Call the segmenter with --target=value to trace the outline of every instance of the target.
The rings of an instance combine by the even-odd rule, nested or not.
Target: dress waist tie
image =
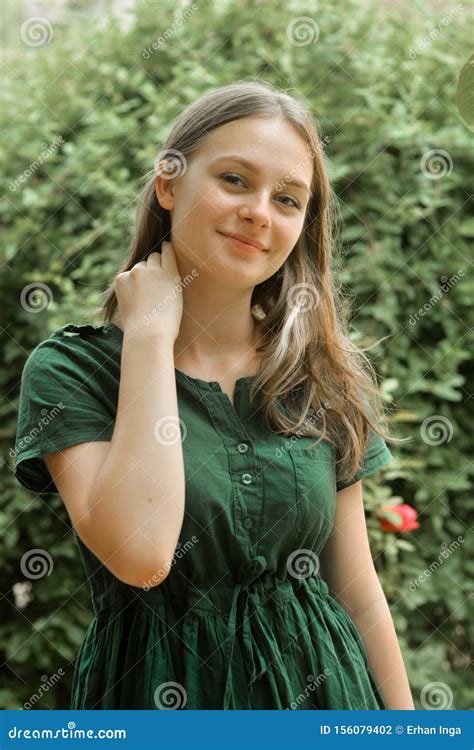
[[[233,592],[227,626],[227,636],[224,646],[224,654],[227,666],[223,709],[235,709],[235,698],[233,688],[233,652],[238,629],[237,616],[241,597],[243,598],[242,615],[242,646],[251,668],[249,687],[266,672],[270,674],[269,686],[276,702],[285,705],[291,700],[291,687],[285,666],[279,654],[275,654],[268,629],[262,620],[259,611],[259,605],[255,606],[249,596],[249,589],[267,568],[267,560],[263,555],[257,555],[244,566],[241,572],[240,581],[236,584]],[[268,598],[286,599],[294,594],[290,581],[280,582],[281,591],[278,587],[272,593],[268,592]],[[269,666],[274,663],[278,678],[273,679]],[[254,628],[251,628],[250,622],[253,617]]]

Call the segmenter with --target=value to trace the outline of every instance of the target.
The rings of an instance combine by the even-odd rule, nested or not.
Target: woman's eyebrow
[[[213,165],[221,161],[233,161],[241,164],[248,169],[254,173],[259,175],[259,170],[250,162],[242,157],[235,155],[224,155],[214,160],[211,165]],[[304,189],[306,192],[311,193],[310,188],[304,183],[300,181],[293,178],[291,179],[286,179],[284,176],[281,180],[283,183]]]

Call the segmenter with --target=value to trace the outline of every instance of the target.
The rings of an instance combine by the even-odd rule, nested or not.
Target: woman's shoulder
[[[54,329],[34,347],[27,358],[24,367],[24,375],[28,375],[39,369],[64,367],[68,365],[79,367],[82,363],[89,366],[95,361],[99,364],[110,360],[119,355],[121,343],[119,334],[121,330],[111,323],[101,325],[66,323]]]
[[[98,441],[111,441],[118,397],[120,366],[120,355],[114,349],[115,344],[106,326],[78,325],[70,323],[56,328],[33,349],[26,361],[22,374],[18,408],[18,419],[14,453],[15,459],[15,476],[26,487],[37,492],[57,492],[42,458],[45,454],[58,451],[81,442]]]

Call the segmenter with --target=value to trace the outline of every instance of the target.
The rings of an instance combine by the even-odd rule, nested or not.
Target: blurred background
[[[89,590],[65,508],[57,495],[35,496],[13,478],[15,433],[21,372],[29,352],[55,328],[68,322],[101,324],[95,309],[126,253],[132,230],[138,177],[150,169],[175,117],[191,102],[210,89],[237,80],[262,78],[305,100],[320,122],[329,172],[341,207],[339,278],[352,304],[352,339],[363,347],[384,339],[371,351],[394,433],[412,440],[392,449],[396,459],[375,479],[364,479],[364,498],[373,555],[394,619],[417,708],[466,709],[472,707],[474,692],[468,673],[471,663],[473,616],[467,617],[473,570],[467,509],[472,506],[473,330],[472,244],[474,219],[469,203],[469,182],[474,170],[472,155],[473,102],[472,5],[436,2],[316,2],[312,0],[162,1],[6,1],[2,3],[2,88],[0,103],[0,156],[2,173],[0,294],[3,302],[0,515],[0,708],[68,708],[76,655],[93,614]],[[50,563],[41,576],[25,564],[34,549],[43,551]]]

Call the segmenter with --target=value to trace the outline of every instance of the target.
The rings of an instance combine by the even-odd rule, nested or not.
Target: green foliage
[[[474,55],[471,55],[469,59],[463,67],[460,73],[458,80],[456,96],[457,105],[460,113],[465,123],[472,129],[474,128]]]
[[[2,143],[0,161],[7,181],[2,209],[3,228],[1,290],[7,314],[1,353],[7,366],[2,374],[3,457],[0,512],[1,542],[0,657],[4,664],[0,703],[5,708],[21,708],[59,668],[65,672],[57,684],[44,692],[35,707],[67,708],[75,657],[92,615],[89,589],[64,507],[56,494],[41,500],[16,484],[10,450],[14,445],[20,376],[28,352],[54,328],[68,322],[91,322],[88,316],[125,255],[131,228],[138,178],[150,168],[177,113],[211,87],[258,76],[303,97],[320,120],[323,134],[331,139],[326,151],[329,171],[341,206],[344,263],[340,278],[352,300],[354,341],[365,347],[385,337],[373,350],[393,428],[411,442],[391,448],[397,459],[380,476],[363,481],[373,556],[394,617],[417,707],[424,685],[444,681],[453,692],[452,708],[468,709],[474,698],[468,679],[473,622],[466,611],[473,565],[467,554],[467,512],[472,490],[472,469],[469,465],[472,402],[470,398],[473,282],[469,272],[474,224],[468,210],[470,132],[458,113],[455,84],[468,56],[468,24],[461,13],[442,24],[439,6],[344,2],[326,5],[300,0],[269,6],[256,0],[199,5],[182,23],[176,23],[176,2],[164,0],[159,4],[138,3],[134,21],[127,30],[110,18],[102,29],[77,12],[54,24],[51,43],[11,50],[0,112]],[[21,555],[34,547],[49,551],[55,563],[50,575],[31,582],[27,606],[15,606],[14,586],[26,580],[20,569]],[[377,514],[381,506],[405,502],[417,509],[420,528],[410,533],[382,533]],[[320,36],[308,44],[291,44],[287,32],[290,21],[308,15],[316,21]],[[51,300],[40,313],[27,313],[21,303],[22,289],[41,282],[49,287]],[[466,540],[420,582],[419,578],[459,536]],[[433,418],[448,434],[441,442],[424,421]],[[173,31],[157,50],[150,45],[168,28]],[[20,183],[14,182],[29,169],[31,173]]]

